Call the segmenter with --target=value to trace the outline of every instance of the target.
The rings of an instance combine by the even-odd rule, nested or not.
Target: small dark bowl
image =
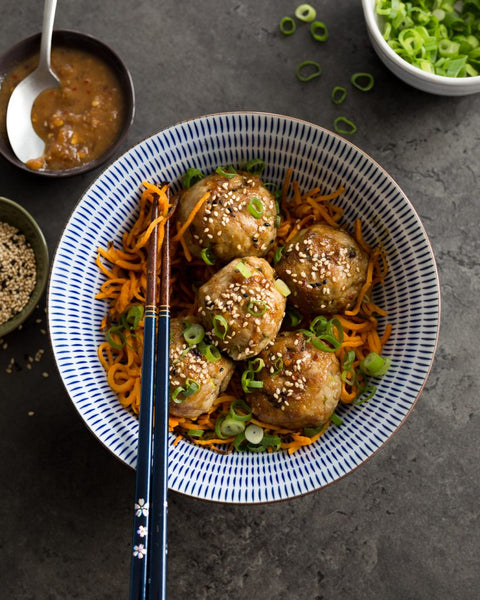
[[[117,76],[120,84],[125,105],[124,118],[118,138],[103,155],[89,162],[77,167],[61,170],[55,170],[35,171],[29,168],[15,156],[7,137],[0,134],[0,153],[13,164],[31,173],[54,178],[70,176],[86,172],[96,168],[107,161],[117,150],[123,141],[133,121],[135,106],[134,90],[131,76],[125,64],[111,48],[99,40],[87,34],[68,30],[53,31],[52,46],[62,46],[86,51],[104,60]],[[39,51],[41,33],[32,36],[18,43],[0,57],[0,82],[18,63]]]
[[[0,326],[0,338],[14,330],[28,318],[38,303],[45,289],[49,271],[49,257],[47,244],[42,231],[32,215],[21,206],[12,200],[0,196],[0,222],[5,222],[22,232],[32,248],[35,255],[36,263],[36,283],[29,300],[22,310]]]

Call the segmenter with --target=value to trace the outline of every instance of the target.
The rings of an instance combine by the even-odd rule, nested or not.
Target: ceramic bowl
[[[26,240],[30,243],[35,255],[37,277],[35,287],[31,295],[29,300],[22,310],[6,322],[0,325],[0,338],[1,338],[14,330],[28,318],[38,303],[45,289],[49,270],[49,257],[47,245],[41,229],[30,213],[17,203],[4,197],[0,197],[0,222],[4,222],[9,224],[17,229],[25,235]]]
[[[382,17],[377,14],[375,8],[375,0],[362,0],[363,10],[369,37],[375,51],[385,66],[404,82],[420,90],[438,95],[449,96],[463,96],[480,92],[480,76],[459,78],[442,76],[426,72],[421,69],[410,64],[393,51],[384,39],[381,31]]]
[[[86,172],[96,168],[105,163],[119,148],[124,140],[133,121],[135,108],[135,99],[133,83],[128,69],[120,57],[105,43],[89,35],[75,31],[65,30],[53,31],[52,46],[62,46],[86,51],[104,60],[117,76],[120,84],[125,105],[124,117],[117,139],[102,156],[85,164],[72,168],[54,171],[52,170],[34,171],[30,169],[21,161],[14,154],[7,137],[4,122],[0,128],[0,153],[13,164],[31,173],[47,177],[66,177]],[[40,43],[40,34],[36,34],[18,43],[0,57],[0,85],[3,78],[20,62],[39,51]]]
[[[281,187],[287,170],[291,167],[302,191],[319,185],[326,194],[344,185],[345,191],[337,203],[344,209],[345,225],[351,228],[356,218],[361,216],[366,243],[383,245],[388,255],[389,274],[374,296],[376,302],[387,309],[393,332],[383,352],[392,359],[392,368],[378,382],[377,394],[365,405],[340,408],[344,425],[330,428],[317,442],[292,454],[284,452],[219,454],[183,440],[176,444],[173,434],[169,440],[169,488],[200,499],[236,503],[258,503],[286,499],[317,490],[345,476],[377,452],[389,440],[410,413],[424,385],[431,366],[437,342],[439,318],[439,287],[435,261],[428,238],[416,211],[395,181],[370,157],[347,140],[319,126],[288,117],[264,113],[239,112],[205,116],[175,125],[139,143],[108,167],[83,195],[67,224],[53,262],[48,299],[49,328],[55,356],[65,387],[85,423],[104,445],[129,466],[136,466],[138,419],[122,407],[110,388],[96,350],[104,338],[99,326],[108,309],[106,302],[94,299],[104,279],[95,262],[97,249],[113,241],[117,246],[137,216],[143,181],[170,181],[174,191],[179,189],[181,178],[190,166],[209,174],[222,165],[239,165],[256,157],[265,160],[264,180]]]

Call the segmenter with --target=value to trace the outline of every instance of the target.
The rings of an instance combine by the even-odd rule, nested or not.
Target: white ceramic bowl
[[[394,52],[384,39],[380,28],[381,18],[375,11],[375,0],[362,0],[363,10],[367,27],[368,34],[374,49],[382,62],[398,77],[407,84],[423,91],[438,95],[451,96],[459,96],[480,93],[480,76],[458,78],[442,76],[426,72],[410,64]]]
[[[61,238],[53,263],[49,288],[48,309],[51,340],[60,374],[75,406],[88,426],[103,444],[128,465],[136,467],[138,420],[123,408],[108,386],[105,373],[97,357],[97,346],[104,339],[99,325],[107,310],[107,304],[94,298],[104,278],[95,264],[97,248],[106,246],[111,239],[118,245],[123,232],[133,225],[143,181],[171,181],[173,189],[178,189],[180,178],[192,165],[209,174],[219,165],[238,165],[253,158],[262,158],[266,164],[264,179],[281,186],[287,168],[291,167],[301,189],[308,190],[319,183],[326,194],[342,185],[346,188],[338,203],[345,209],[346,225],[351,226],[357,217],[362,217],[364,237],[369,244],[383,243],[388,255],[390,270],[384,285],[374,295],[377,304],[386,307],[394,331],[384,350],[394,364],[378,384],[378,391],[372,400],[362,406],[339,409],[345,424],[330,429],[314,444],[291,455],[282,451],[274,453],[236,453],[222,455],[182,440],[175,446],[173,434],[169,441],[169,488],[202,499],[236,503],[268,502],[289,498],[319,489],[352,471],[375,453],[398,429],[412,409],[426,381],[436,348],[439,322],[439,286],[434,257],[424,229],[412,205],[392,178],[372,159],[345,139],[318,126],[292,118],[262,113],[239,112],[206,116],[181,123],[152,136],[134,147],[106,169],[84,194],[72,215]]]

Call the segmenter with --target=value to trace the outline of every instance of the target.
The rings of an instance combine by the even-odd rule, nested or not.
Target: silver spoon
[[[44,6],[43,21],[39,63],[36,69],[16,86],[10,98],[7,109],[6,120],[7,134],[13,150],[18,159],[23,162],[39,157],[43,154],[45,147],[45,142],[38,136],[33,127],[31,116],[33,104],[40,93],[48,89],[59,87],[59,80],[51,69],[50,63],[51,41],[56,8],[57,0],[46,0]]]

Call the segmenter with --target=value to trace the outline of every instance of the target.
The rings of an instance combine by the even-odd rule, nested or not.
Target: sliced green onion
[[[360,369],[365,375],[376,377],[380,377],[384,375],[388,370],[391,365],[391,360],[387,357],[383,357],[378,354],[374,352],[370,352],[360,363]]]
[[[138,328],[139,323],[142,319],[144,315],[144,307],[141,305],[133,305],[128,311],[126,315],[126,322],[128,326],[132,331]]]
[[[237,173],[233,166],[229,166],[227,167],[217,167],[215,172],[220,175],[230,179],[236,176],[238,174]]]
[[[354,404],[358,406],[363,404],[367,402],[375,395],[377,390],[376,386],[372,384],[369,384],[361,390],[358,396],[357,395],[358,400],[354,401]],[[364,395],[362,394],[367,394],[366,396],[362,397]]]
[[[221,434],[222,439],[238,435],[238,434],[243,432],[245,429],[245,425],[243,422],[228,415],[221,420],[221,422],[219,426],[219,430]]]
[[[247,208],[249,212],[254,218],[258,219],[262,217],[264,211],[264,207],[262,201],[257,197],[252,197],[247,207]]]
[[[187,170],[182,179],[182,183],[183,187],[187,189],[192,186],[196,183],[204,178],[206,176],[199,169],[191,167]]]
[[[257,176],[262,174],[265,168],[265,161],[258,158],[254,158],[249,161],[244,165],[243,169],[253,175],[257,175]],[[263,184],[266,185],[268,184]]]
[[[286,297],[292,292],[284,281],[280,279],[276,279],[274,282],[275,288],[279,291],[282,296]]]
[[[345,100],[347,93],[347,89],[341,86],[336,86],[332,89],[331,98],[332,102],[336,104],[340,104],[341,103]]]
[[[330,418],[331,421],[334,425],[339,426],[343,424],[343,420],[335,413],[333,413]]]
[[[213,330],[216,336],[221,339],[224,340],[226,336],[228,329],[228,323],[223,315],[215,315],[212,320],[213,326]]]
[[[278,358],[273,362],[274,370],[271,374],[273,376],[277,375],[279,373],[283,370],[284,366],[284,362],[282,357],[276,357]]]
[[[118,326],[113,326],[109,328],[106,332],[106,339],[109,344],[115,349],[120,350],[125,346],[126,340],[125,336],[123,332],[123,328],[117,325]],[[120,338],[120,342],[115,341],[112,336],[114,335],[118,336]]]
[[[186,431],[187,435],[188,435],[191,437],[199,438],[203,437],[204,433],[204,430],[195,430],[191,429]]]
[[[303,433],[308,437],[312,437],[316,435],[322,431],[325,427],[325,424],[323,424],[318,427],[314,428],[304,428]]]
[[[247,404],[243,399],[235,399],[231,404],[229,408],[229,413],[231,417],[237,420],[242,421],[246,421],[250,420],[252,416],[252,412],[250,408]]]
[[[310,22],[315,20],[316,14],[316,9],[309,4],[304,3],[298,6],[295,11],[295,17],[299,20],[303,22]]]
[[[210,266],[215,264],[216,258],[214,254],[210,248],[203,248],[201,252],[201,257],[205,264],[210,265]]]
[[[290,17],[286,16],[281,19],[279,26],[281,33],[285,35],[292,35],[296,30],[296,24],[294,20]]]
[[[295,327],[303,320],[303,316],[299,310],[295,307],[288,305],[286,311],[286,313],[289,319],[291,327]]]
[[[275,265],[281,260],[284,248],[286,247],[284,246],[279,246],[275,251],[273,259],[274,266]]]
[[[254,317],[261,317],[266,313],[268,304],[265,301],[253,299],[248,302],[247,310],[250,315]]]
[[[342,134],[349,135],[353,134],[358,130],[355,124],[344,116],[338,116],[334,121],[334,128],[337,133]]]
[[[314,347],[324,352],[328,352],[332,353],[340,347],[341,343],[332,335],[325,334],[321,336],[312,336],[310,341]]]
[[[244,277],[248,279],[252,276],[252,274],[247,265],[241,260],[240,260],[236,263],[235,267],[243,276]]]
[[[255,380],[255,373],[249,369],[247,369],[242,373],[241,380],[241,384],[242,388],[245,393],[250,393],[255,389],[259,389],[263,388],[263,382]]]
[[[365,92],[371,90],[374,86],[374,78],[372,74],[364,72],[358,72],[351,76],[351,80],[352,85],[361,91]]]
[[[203,341],[199,344],[198,348],[201,354],[210,362],[216,362],[221,359],[221,354],[219,349],[215,345],[211,344],[207,344]]]
[[[281,447],[281,440],[280,436],[276,435],[272,435],[266,434],[264,433],[261,444],[262,444],[263,449],[272,448],[275,450],[279,450]]]
[[[328,331],[328,325],[329,321],[325,316],[319,315],[312,320],[309,327],[312,332],[316,335],[322,335]]]
[[[245,439],[252,444],[260,444],[264,436],[264,430],[259,426],[254,424],[250,424],[245,430]]]
[[[203,326],[199,324],[187,324],[186,328],[183,332],[183,336],[186,342],[191,346],[198,344],[203,340],[205,333]]]
[[[327,41],[329,36],[327,27],[325,23],[320,21],[315,21],[311,23],[310,30],[312,37],[317,41],[323,42]]]
[[[245,440],[245,433],[241,431],[235,438],[233,442],[234,449],[237,451],[241,451],[245,448],[242,447]]]
[[[178,386],[174,391],[172,395],[172,400],[178,404],[183,403],[186,399],[194,394],[200,390],[200,386],[195,380],[191,379],[186,379],[184,387]]]
[[[249,368],[249,370],[253,372],[253,373],[257,373],[261,371],[264,368],[265,364],[264,360],[260,357],[255,357],[257,358],[252,359],[248,362]]]
[[[302,82],[307,82],[312,80],[321,75],[321,67],[319,63],[313,60],[305,60],[298,64],[296,71],[296,75],[298,80]]]

